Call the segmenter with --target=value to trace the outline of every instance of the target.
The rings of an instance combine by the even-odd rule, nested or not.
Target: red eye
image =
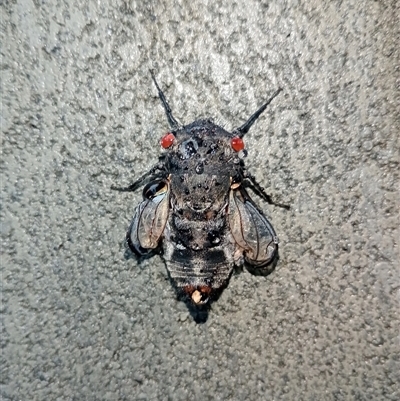
[[[161,140],[161,146],[165,149],[169,148],[173,143],[175,139],[175,137],[172,133],[168,133],[164,135]]]
[[[235,137],[231,139],[231,147],[232,147],[234,151],[238,152],[244,149],[245,146],[243,140],[239,137]]]

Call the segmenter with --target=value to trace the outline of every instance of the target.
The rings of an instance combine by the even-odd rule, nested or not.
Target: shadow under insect
[[[288,209],[286,205],[275,203],[246,168],[243,160],[246,155],[242,138],[280,90],[279,90],[240,127],[230,132],[208,120],[198,120],[188,125],[180,125],[174,118],[164,95],[152,74],[153,79],[164,107],[171,130],[161,138],[161,146],[167,151],[153,168],[127,187],[114,189],[121,191],[134,191],[144,184],[143,201],[137,206],[126,236],[127,247],[140,259],[151,257],[154,253],[162,253],[168,273],[180,299],[186,302],[190,312],[196,321],[205,321],[212,302],[216,301],[227,285],[234,269],[244,265],[254,275],[268,275],[273,271],[278,259],[278,240],[272,225],[247,192],[248,187],[267,202]]]

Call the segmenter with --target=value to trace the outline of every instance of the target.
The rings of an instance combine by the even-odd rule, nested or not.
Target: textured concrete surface
[[[240,0],[236,2],[139,2],[62,1],[15,0],[1,2],[2,256],[1,394],[3,400],[394,400],[400,399],[399,282],[399,157],[398,37],[396,1],[298,2]],[[127,194],[110,191],[111,184],[127,184],[155,163],[160,152],[159,139],[169,128],[147,69],[154,68],[177,118],[187,123],[198,117],[211,116],[229,130],[240,125],[279,85],[285,89],[246,137],[249,167],[275,200],[293,205],[289,212],[256,201],[265,209],[281,240],[281,258],[275,271],[268,277],[255,277],[246,272],[234,276],[204,324],[195,324],[183,302],[178,302],[159,256],[141,263],[124,257],[123,235],[142,193]]]

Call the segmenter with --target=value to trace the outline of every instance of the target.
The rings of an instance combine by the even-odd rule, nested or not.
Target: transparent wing
[[[127,241],[128,245],[132,251],[141,256],[149,253],[158,246],[166,225],[169,213],[169,196],[170,192],[168,182],[164,181],[157,181],[147,185],[143,191],[144,199],[136,208],[132,221],[127,233]]]
[[[230,190],[229,199],[228,218],[231,232],[237,244],[244,252],[246,262],[257,267],[262,267],[272,262],[277,255],[278,247],[278,239],[272,226],[264,215],[258,210],[249,196],[243,188],[239,188]]]

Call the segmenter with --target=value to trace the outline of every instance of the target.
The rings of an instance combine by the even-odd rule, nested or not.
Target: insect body
[[[170,108],[152,73],[152,77],[166,112],[171,129],[160,141],[166,152],[152,169],[127,188],[118,188],[123,191],[133,191],[144,181],[148,182],[143,191],[143,200],[137,207],[126,237],[129,248],[139,256],[147,255],[158,249],[162,250],[169,274],[176,287],[197,305],[206,304],[225,287],[235,266],[241,266],[245,263],[260,271],[277,259],[278,240],[273,227],[251,199],[244,187],[251,187],[269,203],[274,203],[245,168],[243,158],[246,154],[242,138],[273,98],[278,95],[280,89],[243,125],[231,133],[209,120],[199,120],[185,126],[179,125],[173,116]]]

